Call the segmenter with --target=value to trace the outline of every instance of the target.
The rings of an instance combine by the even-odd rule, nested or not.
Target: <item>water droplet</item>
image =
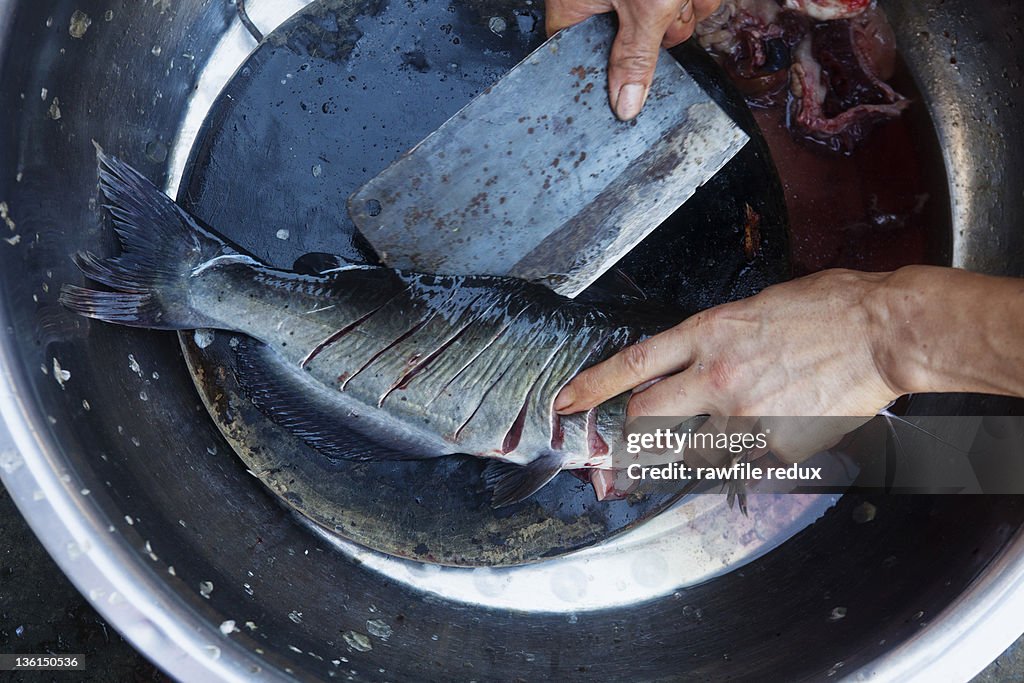
[[[344,632],[343,637],[344,641],[353,649],[360,652],[367,652],[372,650],[372,644],[367,635],[351,630]]]
[[[21,457],[14,449],[1,451],[0,454],[0,466],[5,472],[12,473],[24,464]]]
[[[375,619],[373,620],[368,620],[366,624],[369,634],[379,638],[382,640],[387,640],[392,635],[393,631],[392,627],[381,619]]]
[[[582,570],[572,567],[566,567],[553,574],[550,581],[551,589],[555,596],[566,602],[575,602],[581,599],[586,595],[589,581],[587,576]]]
[[[531,34],[535,29],[538,22],[537,17],[530,12],[516,12],[516,21],[518,30],[522,34]]]
[[[167,160],[168,152],[168,146],[159,140],[154,140],[147,143],[145,150],[146,156],[155,163],[162,163]]]
[[[80,10],[75,10],[71,17],[69,29],[69,33],[73,39],[81,39],[85,34],[92,22],[91,18],[85,13]],[[51,20],[48,19],[48,27]]]
[[[865,501],[856,507],[852,512],[852,518],[855,523],[862,524],[872,521],[875,517],[878,509],[872,504]]]
[[[488,25],[489,29],[494,33],[498,35],[502,34],[507,29],[507,24],[504,18],[496,16],[490,18]]]
[[[197,329],[194,333],[194,343],[200,348],[204,349],[210,346],[213,342],[215,338],[215,331],[208,329]]]
[[[55,356],[52,361],[53,367],[53,374],[54,378],[62,389],[66,388],[64,383],[71,379],[71,373],[68,371],[62,368],[57,358]]]

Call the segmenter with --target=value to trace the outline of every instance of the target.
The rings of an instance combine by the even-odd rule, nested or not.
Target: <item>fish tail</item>
[[[188,290],[191,276],[200,265],[222,255],[238,253],[206,229],[137,171],[115,157],[106,155],[97,147],[100,182],[123,252],[114,258],[101,258],[87,252],[76,254],[73,260],[86,277],[115,291],[102,291],[71,285],[62,287],[60,303],[83,316],[129,326],[162,329],[187,329],[209,326],[209,320],[189,303]]]

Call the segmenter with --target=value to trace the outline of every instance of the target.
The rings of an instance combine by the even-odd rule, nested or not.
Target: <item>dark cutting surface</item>
[[[500,13],[500,3],[445,5],[318,2],[281,26],[257,48],[219,97],[198,138],[178,195],[182,204],[236,244],[276,266],[287,267],[307,252],[335,253],[359,262],[375,262],[375,257],[356,232],[344,209],[348,195],[448,118],[544,40],[539,15],[517,11],[518,23],[497,36],[482,18]],[[227,335],[218,335],[212,345],[202,350],[184,333],[184,349],[205,400],[219,426],[249,468],[288,505],[337,535],[391,554],[455,565],[502,565],[542,559],[585,547],[660,513],[680,492],[642,492],[623,502],[601,503],[580,479],[564,473],[529,500],[506,509],[492,510],[481,476],[483,461],[463,456],[399,463],[331,463],[265,418],[249,401],[233,376],[234,356]],[[619,264],[621,268],[653,301],[670,307],[677,318],[712,305],[751,294],[788,276],[785,215],[778,180],[763,141],[755,139],[726,169]],[[702,52],[682,50],[677,56],[750,132],[757,131],[744,104]],[[757,248],[744,247],[752,211],[757,217]],[[354,449],[364,439],[351,433]]]

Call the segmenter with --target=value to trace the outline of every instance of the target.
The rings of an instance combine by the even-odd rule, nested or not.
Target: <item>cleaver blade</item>
[[[556,34],[416,146],[352,194],[347,204],[351,218],[384,263],[398,269],[458,275],[507,275],[539,282],[567,297],[575,297],[655,229],[721,169],[748,142],[748,137],[669,53],[662,49],[646,106],[633,122],[619,122],[607,104],[607,62],[617,26],[610,15],[599,15]]]

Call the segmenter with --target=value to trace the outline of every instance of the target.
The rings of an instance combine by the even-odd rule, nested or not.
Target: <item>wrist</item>
[[[871,351],[878,373],[895,397],[907,394],[928,391],[932,366],[930,355],[936,340],[928,317],[933,308],[928,299],[935,290],[932,280],[945,269],[926,266],[907,266],[887,274],[876,283],[866,302],[868,310]]]

